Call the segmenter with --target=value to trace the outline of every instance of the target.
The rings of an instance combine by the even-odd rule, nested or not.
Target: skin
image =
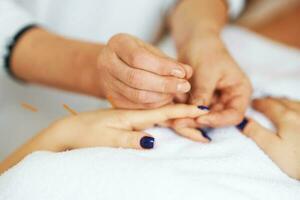
[[[66,150],[89,147],[99,147],[103,146],[110,147],[120,147],[127,148],[142,149],[139,142],[142,137],[150,135],[142,131],[142,130],[171,119],[189,117],[193,118],[205,115],[207,113],[194,106],[184,105],[172,105],[156,109],[150,110],[116,110],[110,109],[84,113],[59,120],[39,133],[3,161],[0,164],[0,174],[4,172],[16,164],[27,155],[35,151],[43,150],[48,151],[61,152]],[[299,132],[300,108],[300,102],[286,99],[265,98],[253,100],[253,107],[267,116],[273,122],[277,129],[276,133],[265,128],[251,118],[243,130],[243,134],[252,139],[286,174],[295,179],[300,180],[300,153],[299,148],[300,136]],[[203,142],[210,142],[205,138],[201,137],[198,132],[192,139]]]
[[[175,94],[182,94],[188,92],[191,88],[191,84],[186,80],[191,77],[192,73],[191,67],[178,62],[168,57],[155,47],[127,34],[118,34],[110,39],[108,43],[102,51],[98,58],[99,80],[99,88],[104,86],[105,95],[115,107],[122,108],[133,108],[144,109],[163,106],[163,105],[172,103]]]
[[[207,115],[202,116],[195,120],[187,119],[182,119],[174,121],[172,126],[181,127],[185,126],[194,127],[218,127],[238,124],[242,119],[250,100],[249,100],[252,93],[252,89],[250,81],[230,55],[220,37],[220,33],[227,20],[227,9],[224,1],[216,0],[209,1],[203,0],[186,0],[179,3],[173,13],[170,21],[173,37],[177,45],[178,55],[178,60],[188,64],[193,67],[194,72],[191,80],[192,90],[186,97],[188,103],[196,105],[202,105],[209,106],[211,110]]]
[[[180,63],[175,60],[168,57],[159,50],[149,44],[147,44],[136,38],[127,34],[118,34],[112,37],[106,45],[102,44],[97,44],[74,40],[64,38],[39,28],[35,28],[25,33],[14,49],[12,56],[12,69],[14,74],[18,77],[28,82],[33,82],[92,95],[102,98],[107,98],[115,107],[141,109],[159,107],[172,102],[174,94],[188,92],[191,87],[187,79],[191,77],[192,71],[191,67]]]
[[[252,90],[248,79],[227,51],[220,37],[220,32],[227,20],[227,7],[224,0],[181,0],[170,14],[168,24],[177,48],[178,56],[177,60],[168,57],[155,47],[128,34],[118,34],[114,36],[105,44],[98,44],[66,38],[50,32],[41,28],[34,28],[24,34],[13,50],[11,63],[13,73],[18,77],[28,82],[38,83],[108,99],[115,108],[140,109],[151,109],[174,103],[183,103],[210,106],[211,110],[207,115],[194,119],[180,119],[167,123],[180,134],[191,138],[197,131],[194,127],[218,127],[238,124],[243,118]]]
[[[0,174],[1,174],[16,164],[27,155],[35,151],[44,151],[61,152],[67,150],[90,147],[116,147],[139,149],[143,149],[140,145],[141,138],[148,136],[153,137],[142,130],[152,127],[167,120],[186,117],[199,117],[207,112],[203,111],[192,105],[178,104],[150,110],[130,110],[114,109],[100,110],[91,112],[81,113],[77,115],[64,118],[55,122],[47,128],[43,130],[22,146],[0,163]],[[206,143],[210,141],[197,134],[193,135],[194,140]]]
[[[243,134],[252,139],[274,162],[279,166],[281,170],[291,177],[295,179],[300,180],[300,148],[299,150],[300,142],[300,127],[299,123],[300,117],[300,101],[294,101],[283,98],[273,98],[269,97],[262,99],[257,99],[253,101],[253,107],[264,114],[272,121],[276,128],[276,132],[274,132],[265,128],[251,118],[243,131]]]

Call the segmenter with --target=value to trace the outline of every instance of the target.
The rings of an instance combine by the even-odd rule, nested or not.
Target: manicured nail
[[[208,132],[210,131],[206,130],[206,128],[200,128],[197,130],[201,131],[201,132],[203,136],[204,137],[210,141],[213,140],[208,136]]]
[[[172,75],[179,78],[184,78],[185,76],[185,72],[183,70],[177,69],[172,69],[171,74]]]
[[[209,107],[201,105],[196,107],[200,108],[198,109],[205,110],[209,110]]]
[[[184,93],[188,92],[191,88],[190,84],[186,81],[183,83],[181,83],[177,84],[177,91],[179,92],[183,92]]]
[[[155,139],[153,137],[145,136],[142,138],[141,137],[140,143],[141,147],[145,149],[152,149],[154,146]]]
[[[237,128],[241,131],[243,131],[247,124],[248,124],[249,120],[246,118],[244,118],[242,122],[235,127]]]

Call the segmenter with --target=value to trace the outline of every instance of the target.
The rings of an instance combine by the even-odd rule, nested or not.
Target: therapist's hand
[[[106,98],[111,102],[114,107],[123,108],[146,109],[158,107],[171,103],[175,95],[187,93],[191,88],[190,84],[187,79],[191,77],[192,73],[192,69],[190,66],[182,64],[173,59],[170,58],[154,47],[134,37],[127,34],[119,34],[112,37],[109,41],[107,45],[103,47],[98,58],[98,69],[95,84],[95,91],[100,89]]]
[[[188,101],[191,104],[198,105],[202,105],[210,108],[210,112],[206,115],[200,117],[194,121],[190,120],[178,120],[176,124],[200,127],[219,127],[238,124],[242,120],[250,99],[252,92],[252,88],[248,78],[230,55],[219,37],[209,33],[206,37],[202,35],[193,39],[182,48],[180,56],[180,60],[192,66],[194,71],[191,81],[192,89]]]
[[[18,43],[14,48],[11,61],[12,73],[17,77],[28,82],[37,83],[91,95],[101,98],[107,98],[115,107],[140,109],[160,107],[160,106],[171,103],[175,94],[183,94],[189,91],[191,87],[187,79],[191,77],[192,73],[192,68],[166,56],[160,51],[154,47],[134,37],[127,34],[117,34],[110,39],[107,44],[94,43],[67,38],[48,31],[41,28],[32,28],[23,34]]]
[[[286,173],[291,177],[300,180],[300,118],[300,101],[292,101],[287,99],[269,98],[265,98],[263,99],[258,99],[253,101],[253,107],[267,116],[274,124],[277,130],[276,132],[267,129],[262,126],[255,121],[251,119],[246,120],[240,128],[242,129],[244,134],[253,140],[275,163]]]

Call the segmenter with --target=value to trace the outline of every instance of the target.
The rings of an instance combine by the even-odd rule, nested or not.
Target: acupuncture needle
[[[78,113],[76,111],[66,104],[63,104],[64,109],[68,111],[71,115],[78,115]]]

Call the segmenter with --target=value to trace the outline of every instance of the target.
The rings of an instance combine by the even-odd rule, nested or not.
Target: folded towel
[[[213,140],[212,144],[203,144],[190,141],[175,134],[170,129],[156,128],[147,131],[156,137],[157,144],[154,150],[144,151],[104,148],[93,148],[69,151],[62,153],[36,152],[27,157],[23,161],[0,177],[0,199],[18,200],[16,199],[45,200],[71,199],[76,200],[121,199],[125,200],[130,199],[165,199],[175,200],[180,199],[249,199],[295,200],[300,198],[300,183],[288,177],[249,139],[245,137],[235,128],[218,129],[209,133]],[[259,114],[251,112],[254,117],[265,125],[270,126],[269,121]]]

